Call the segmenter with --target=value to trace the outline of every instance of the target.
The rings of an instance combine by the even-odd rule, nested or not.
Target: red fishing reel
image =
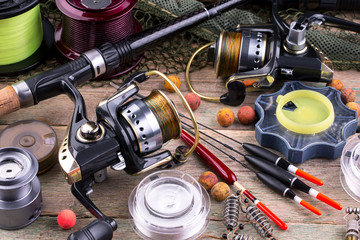
[[[71,60],[78,58],[81,54],[91,49],[98,47],[107,42],[112,43],[116,43],[142,30],[142,28],[138,21],[132,15],[132,10],[135,6],[138,0],[122,0],[118,1],[108,0],[100,0],[96,1],[88,0],[56,0],[56,5],[63,14],[62,20],[57,29],[55,35],[55,42],[58,49],[64,56]],[[121,75],[131,70],[139,64],[142,58],[140,57],[131,62],[120,66],[111,73],[106,74],[107,77]]]

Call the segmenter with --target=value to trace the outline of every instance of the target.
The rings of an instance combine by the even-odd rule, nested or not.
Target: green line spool
[[[0,75],[9,76],[20,74],[34,67],[45,59],[49,52],[53,44],[54,38],[53,33],[54,31],[52,26],[49,21],[41,17],[40,8],[38,0],[12,0],[8,1],[0,0]]]

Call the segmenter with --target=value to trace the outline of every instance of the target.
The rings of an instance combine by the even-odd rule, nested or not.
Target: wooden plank
[[[343,216],[345,212],[335,210],[304,194],[299,193],[305,200],[317,207],[323,212],[323,216],[319,217],[288,200],[281,197],[266,188],[249,172],[239,167],[239,164],[232,162],[222,154],[214,151],[217,156],[221,159],[236,173],[239,181],[261,200],[282,219],[297,229],[298,224],[335,225],[343,226],[344,222]],[[109,177],[105,182],[95,185],[94,192],[91,197],[107,215],[118,218],[127,219],[127,199],[131,191],[142,179],[146,175],[136,176],[137,177],[127,175],[123,172],[109,171]],[[53,169],[39,177],[42,185],[44,206],[42,216],[51,216],[55,217],[62,209],[69,208],[75,211],[79,218],[87,218],[91,216],[87,211],[72,195],[69,190],[69,186],[65,181],[57,165]],[[301,167],[316,176],[321,176],[325,183],[324,187],[316,187],[317,189],[333,198],[345,206],[357,206],[356,202],[350,199],[343,191],[339,182],[333,180],[338,178],[339,162],[320,159],[307,161]],[[196,178],[204,171],[210,169],[194,156],[189,159],[188,163],[177,169],[187,172]],[[212,200],[211,214],[210,214],[212,221],[221,221],[222,218],[223,204]],[[168,144],[167,148],[173,150],[177,145],[182,143],[176,141]],[[55,127],[59,136],[65,132],[65,127]],[[253,141],[252,131],[241,133],[249,139]],[[231,136],[238,137],[226,129],[223,133]],[[277,234],[283,234],[279,228],[274,227]],[[324,168],[319,167],[326,163],[327,169],[324,174]],[[246,220],[244,216],[241,216],[242,221]],[[32,225],[25,229],[33,229]],[[314,164],[319,166],[317,168],[313,167]],[[231,187],[235,193],[235,188]],[[334,193],[338,193],[337,197]]]
[[[209,147],[212,151],[234,171],[239,181],[284,221],[289,225],[289,230],[282,231],[274,225],[274,236],[278,239],[340,239],[344,237],[345,231],[344,211],[336,210],[303,193],[297,192],[301,197],[321,210],[323,215],[317,216],[293,202],[274,193],[263,185],[253,174],[229,159],[223,154]],[[44,206],[41,216],[35,223],[21,230],[15,231],[8,231],[0,230],[1,239],[33,239],[65,239],[70,232],[82,228],[93,219],[91,215],[71,194],[70,187],[65,181],[57,164],[54,168],[39,177],[42,187]],[[128,210],[127,206],[128,196],[134,188],[148,173],[138,176],[129,176],[124,171],[118,172],[109,170],[109,176],[105,182],[95,185],[94,192],[91,197],[104,213],[115,218],[119,224],[119,230],[116,231],[114,239],[139,239],[128,223]],[[24,119],[38,119],[46,122],[54,127],[60,141],[64,138],[66,127],[72,117],[73,103],[64,95],[56,97],[42,102],[37,105],[0,118],[0,130],[13,122]],[[300,165],[301,168],[322,179],[326,183],[321,187],[309,184],[321,192],[339,202],[345,207],[355,207],[359,204],[348,196],[342,188],[339,180],[340,160],[316,159],[311,159]],[[254,135],[254,126],[243,126],[237,121],[231,126],[227,128],[220,127],[216,121],[216,114],[224,105],[202,101],[200,108],[195,113],[197,120],[219,130],[223,133],[240,141],[256,143]],[[209,67],[201,71],[192,74],[194,85],[199,89],[206,89],[207,94],[217,96],[226,91],[223,82],[214,78],[213,68]],[[109,86],[94,88],[86,85],[79,88],[86,102],[89,118],[95,120],[94,110],[99,102],[113,93],[115,89]],[[220,236],[225,230],[222,221],[223,203],[219,203],[211,199],[210,225],[205,233]],[[56,218],[59,211],[66,208],[70,208],[78,215],[78,222],[76,226],[72,231],[61,230],[57,225]],[[203,172],[210,169],[193,154],[186,164],[177,168],[190,174],[196,178]],[[335,72],[335,77],[344,81],[346,87],[351,87],[355,89],[359,101],[360,90],[358,86],[359,72],[353,71]],[[147,95],[154,88],[163,89],[163,83],[161,79],[155,77],[140,85],[141,93]],[[243,103],[252,106],[259,93],[250,93]],[[172,151],[178,146],[182,144],[180,140],[173,140],[164,147]],[[173,92],[168,96],[174,101],[180,112],[184,113],[179,100]],[[241,147],[222,137],[216,137],[220,140],[243,152]],[[242,233],[257,236],[251,226],[247,225]],[[178,74],[183,81],[181,89],[184,93],[190,92],[185,83],[183,74]],[[273,92],[281,86],[280,82],[275,88],[265,91],[265,93]],[[246,221],[244,214],[240,214],[241,221]],[[238,107],[229,107],[236,113]],[[204,130],[208,134],[215,136],[212,132]],[[234,154],[239,160],[243,158]],[[3,82],[0,87],[6,86]],[[236,188],[231,187],[234,193]]]
[[[50,217],[42,217],[36,221],[30,226],[24,229],[13,231],[1,231],[1,239],[23,239],[26,235],[26,239],[43,240],[66,239],[71,233],[79,230],[84,226],[90,223],[95,218],[86,218],[78,219],[76,224],[71,230],[62,230],[57,224],[56,217]],[[316,239],[344,239],[345,232],[344,231],[343,226],[329,225],[331,224],[320,225],[315,223],[305,224],[300,223],[298,224],[289,224],[289,230],[280,232],[275,229],[273,234],[276,239],[289,239],[293,240]],[[126,219],[116,219],[119,228],[114,233],[114,239],[141,239],[132,229],[128,220]],[[203,234],[219,237],[225,232],[224,225],[219,221],[211,220],[208,226],[207,231]],[[246,225],[244,229],[240,233],[258,238],[261,239],[252,226]],[[205,239],[212,239],[210,238],[202,238]]]

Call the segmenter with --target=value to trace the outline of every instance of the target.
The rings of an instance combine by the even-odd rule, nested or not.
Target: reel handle
[[[69,240],[95,240],[93,239],[100,240],[111,240],[113,237],[113,230],[111,226],[108,222],[98,219],[96,219],[80,230],[69,235],[70,236],[66,239]]]
[[[254,70],[254,71],[236,73],[232,75],[227,79],[226,84],[227,89],[230,83],[237,81],[242,81],[245,85],[245,87],[249,87],[251,86],[256,89],[258,89],[264,87],[269,87],[273,85],[275,81],[275,80],[274,76],[269,73],[262,73],[262,71],[257,71],[260,73],[255,73],[258,72]]]
[[[71,234],[68,238],[68,240],[88,240],[86,239],[93,240],[111,240],[113,236],[113,231],[117,230],[117,224],[115,220],[103,214],[101,210],[97,208],[97,207],[88,196],[92,192],[93,178],[87,178],[87,179],[77,182],[72,185],[71,190],[73,194],[79,201],[83,205],[94,215],[97,219],[92,222],[82,229],[77,232]]]
[[[111,218],[104,215],[96,206],[91,200],[88,196],[92,191],[91,187],[93,183],[93,179],[89,178],[82,181],[74,183],[71,187],[71,191],[78,200],[82,204],[97,218],[85,227],[77,232],[70,234],[67,240],[111,240],[113,236],[113,231],[117,230],[117,224],[115,220]]]

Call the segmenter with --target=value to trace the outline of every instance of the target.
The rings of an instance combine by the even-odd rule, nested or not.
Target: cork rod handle
[[[0,116],[3,116],[9,113],[16,111],[20,109],[20,101],[17,94],[12,86],[8,86],[0,90]]]

